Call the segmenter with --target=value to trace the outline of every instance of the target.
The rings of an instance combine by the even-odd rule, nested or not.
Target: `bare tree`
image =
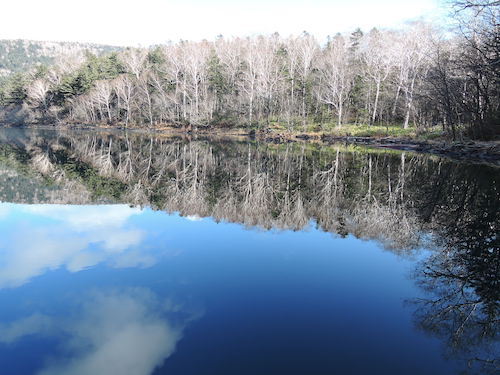
[[[370,124],[374,123],[377,117],[381,90],[383,85],[391,72],[392,66],[392,61],[388,46],[387,35],[375,29],[366,34],[363,38],[360,50],[365,64],[365,73],[371,84],[375,84],[375,96],[374,96],[370,119]]]
[[[119,107],[121,110],[120,105],[125,111],[125,125],[127,126],[130,120],[131,116],[131,106],[136,90],[136,86],[132,77],[126,74],[124,74],[114,80],[113,84],[113,88],[120,103]]]
[[[342,36],[337,36],[330,42],[323,53],[321,64],[318,69],[321,72],[319,84],[318,85],[319,91],[318,95],[321,102],[331,105],[337,110],[337,124],[339,128],[342,123],[346,104],[349,97],[349,92],[352,85],[352,74],[347,56],[348,52],[348,44]]]

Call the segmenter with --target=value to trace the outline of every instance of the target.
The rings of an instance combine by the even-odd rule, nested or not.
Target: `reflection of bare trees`
[[[38,137],[34,131],[25,142],[32,165],[40,173],[68,186],[72,180],[68,173],[67,163],[79,164],[70,168],[82,174],[82,180],[67,190],[78,191],[81,197],[89,199],[92,192],[83,193],[84,189],[82,182],[89,178],[88,173],[79,171],[89,167],[102,178],[120,182],[123,190],[112,195],[132,204],[145,205],[170,212],[176,211],[184,215],[213,216],[214,220],[236,222],[251,226],[299,230],[305,228],[313,220],[326,231],[341,235],[352,233],[358,237],[379,240],[385,247],[393,249],[414,249],[419,243],[419,224],[403,197],[405,171],[411,169],[414,157],[405,164],[405,159],[367,154],[341,152],[340,148],[311,151],[302,146],[285,145],[283,151],[271,146],[222,141],[214,142],[197,141],[188,143],[180,139],[135,136],[131,133],[122,136],[91,133],[66,133],[62,131],[53,139]]]
[[[64,163],[77,162],[89,166],[102,178],[120,181],[124,190],[113,195],[131,204],[146,205],[169,212],[176,211],[184,215],[212,216],[215,220],[241,223],[250,226],[299,230],[305,228],[312,220],[325,230],[342,236],[350,233],[362,238],[379,240],[385,247],[393,249],[412,249],[418,246],[420,226],[403,195],[405,174],[416,157],[405,164],[405,159],[367,154],[342,152],[340,148],[306,150],[305,146],[287,145],[281,151],[272,146],[223,141],[211,142],[202,141],[186,142],[180,139],[135,136],[129,133],[122,136],[91,133],[61,133],[51,140],[32,135],[26,147],[31,154],[31,164],[39,172],[60,182],[69,183]]]
[[[472,259],[458,251],[445,249],[436,253],[425,261],[416,272],[418,283],[432,296],[415,301],[417,305],[415,317],[419,327],[445,340],[448,350],[448,355],[461,358],[468,362],[469,367],[482,373],[494,373],[500,369],[500,360],[498,356],[499,344],[499,314],[500,310],[499,287],[500,264],[498,254],[486,251],[476,258]]]
[[[358,237],[380,241],[386,248],[396,251],[402,251],[414,249],[420,244],[420,233],[421,229],[417,219],[413,216],[408,214],[407,209],[404,205],[400,205],[390,202],[387,206],[376,200],[370,203],[357,205],[354,210],[352,215],[349,219],[348,226],[352,233]]]
[[[37,147],[35,142],[31,146],[31,166],[42,175],[51,179],[57,183],[58,189],[50,190],[46,192],[45,199],[54,204],[65,204],[69,203],[74,204],[83,204],[91,202],[91,193],[80,183],[68,177],[64,171],[58,167],[50,158],[48,150],[43,147]]]
[[[298,230],[308,226],[312,219],[324,230],[343,236],[349,233],[361,238],[378,240],[386,248],[401,251],[417,248],[421,243],[423,230],[430,230],[447,215],[438,209],[446,196],[436,196],[435,187],[441,192],[441,185],[455,186],[448,170],[451,164],[430,164],[429,159],[405,154],[349,152],[340,148],[307,149],[303,146],[283,145],[279,150],[274,146],[223,141],[194,141],[128,134],[77,133],[60,131],[56,138],[41,138],[34,131],[25,142],[30,156],[30,162],[38,171],[59,181],[72,181],[63,167],[70,160],[81,162],[103,178],[121,182],[120,189],[114,196],[132,204],[149,205],[156,209],[179,212],[183,215],[211,216],[215,219],[241,223],[245,225]],[[431,189],[426,196],[421,195],[426,189]],[[468,200],[475,195],[471,190]]]
[[[417,301],[416,322],[423,329],[447,341],[449,355],[467,360],[469,367],[479,373],[497,373],[500,369],[499,319],[500,313],[500,245],[498,236],[500,220],[500,213],[496,204],[500,201],[499,182],[498,175],[489,170],[479,170],[473,175],[464,171],[463,166],[452,165],[448,168],[441,167],[439,171],[441,178],[429,181],[436,189],[433,194],[427,194],[428,199],[419,199],[419,204],[425,205],[424,218],[431,221],[435,242],[440,248],[422,263],[415,273],[418,283],[427,293],[427,297]],[[443,182],[452,179],[448,184]]]

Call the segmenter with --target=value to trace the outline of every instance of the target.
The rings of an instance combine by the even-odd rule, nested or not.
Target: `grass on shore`
[[[319,137],[323,135],[338,137],[344,137],[348,136],[357,137],[369,137],[380,138],[384,137],[407,138],[418,140],[444,139],[448,137],[443,131],[441,126],[436,126],[424,129],[411,125],[405,130],[401,124],[379,125],[357,124],[344,124],[339,127],[336,123],[331,122],[320,124],[316,123],[296,124],[292,127],[281,121],[271,121],[267,126],[262,124],[258,125],[246,126],[239,125],[226,127],[210,126],[193,126],[194,131],[208,131],[212,134],[227,135],[247,135],[251,130],[256,131],[261,131],[265,130],[277,134],[292,137],[302,134],[306,134],[313,137]],[[119,123],[111,125],[107,124],[93,124],[104,129],[113,129],[118,127],[129,130],[152,130],[170,132],[177,132],[184,133],[188,128],[166,123],[162,124],[156,124],[151,127],[142,125],[132,124],[127,125]]]
[[[278,133],[304,134],[315,135],[327,135],[343,137],[344,136],[367,137],[388,137],[407,138],[427,140],[445,137],[441,127],[437,126],[423,130],[412,126],[406,129],[401,125],[380,125],[352,124],[344,124],[340,127],[332,123],[320,125],[316,124],[307,124],[298,126],[291,130],[282,124],[276,122],[269,125],[269,130]]]

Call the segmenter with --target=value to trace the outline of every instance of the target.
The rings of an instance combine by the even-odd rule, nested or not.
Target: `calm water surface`
[[[190,139],[103,132],[2,129],[0,133],[0,371],[4,375],[121,374],[127,375],[172,374],[491,374],[499,372],[499,224],[500,170],[486,166],[470,165],[422,155],[340,146],[274,145],[228,139]]]

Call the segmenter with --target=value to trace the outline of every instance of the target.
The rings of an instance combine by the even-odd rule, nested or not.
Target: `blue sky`
[[[365,30],[375,27],[392,28],[400,26],[408,21],[421,18],[438,20],[445,12],[439,5],[441,0],[293,0],[255,0],[251,1],[223,0],[143,0],[139,1],[125,0],[46,0],[5,1],[1,6],[3,16],[0,25],[0,39],[18,39],[83,41],[119,45],[146,45],[182,39],[194,40],[213,39],[220,34],[227,36],[244,36],[277,32],[285,36],[306,31],[315,35],[321,40],[338,32],[347,32],[359,27]]]

